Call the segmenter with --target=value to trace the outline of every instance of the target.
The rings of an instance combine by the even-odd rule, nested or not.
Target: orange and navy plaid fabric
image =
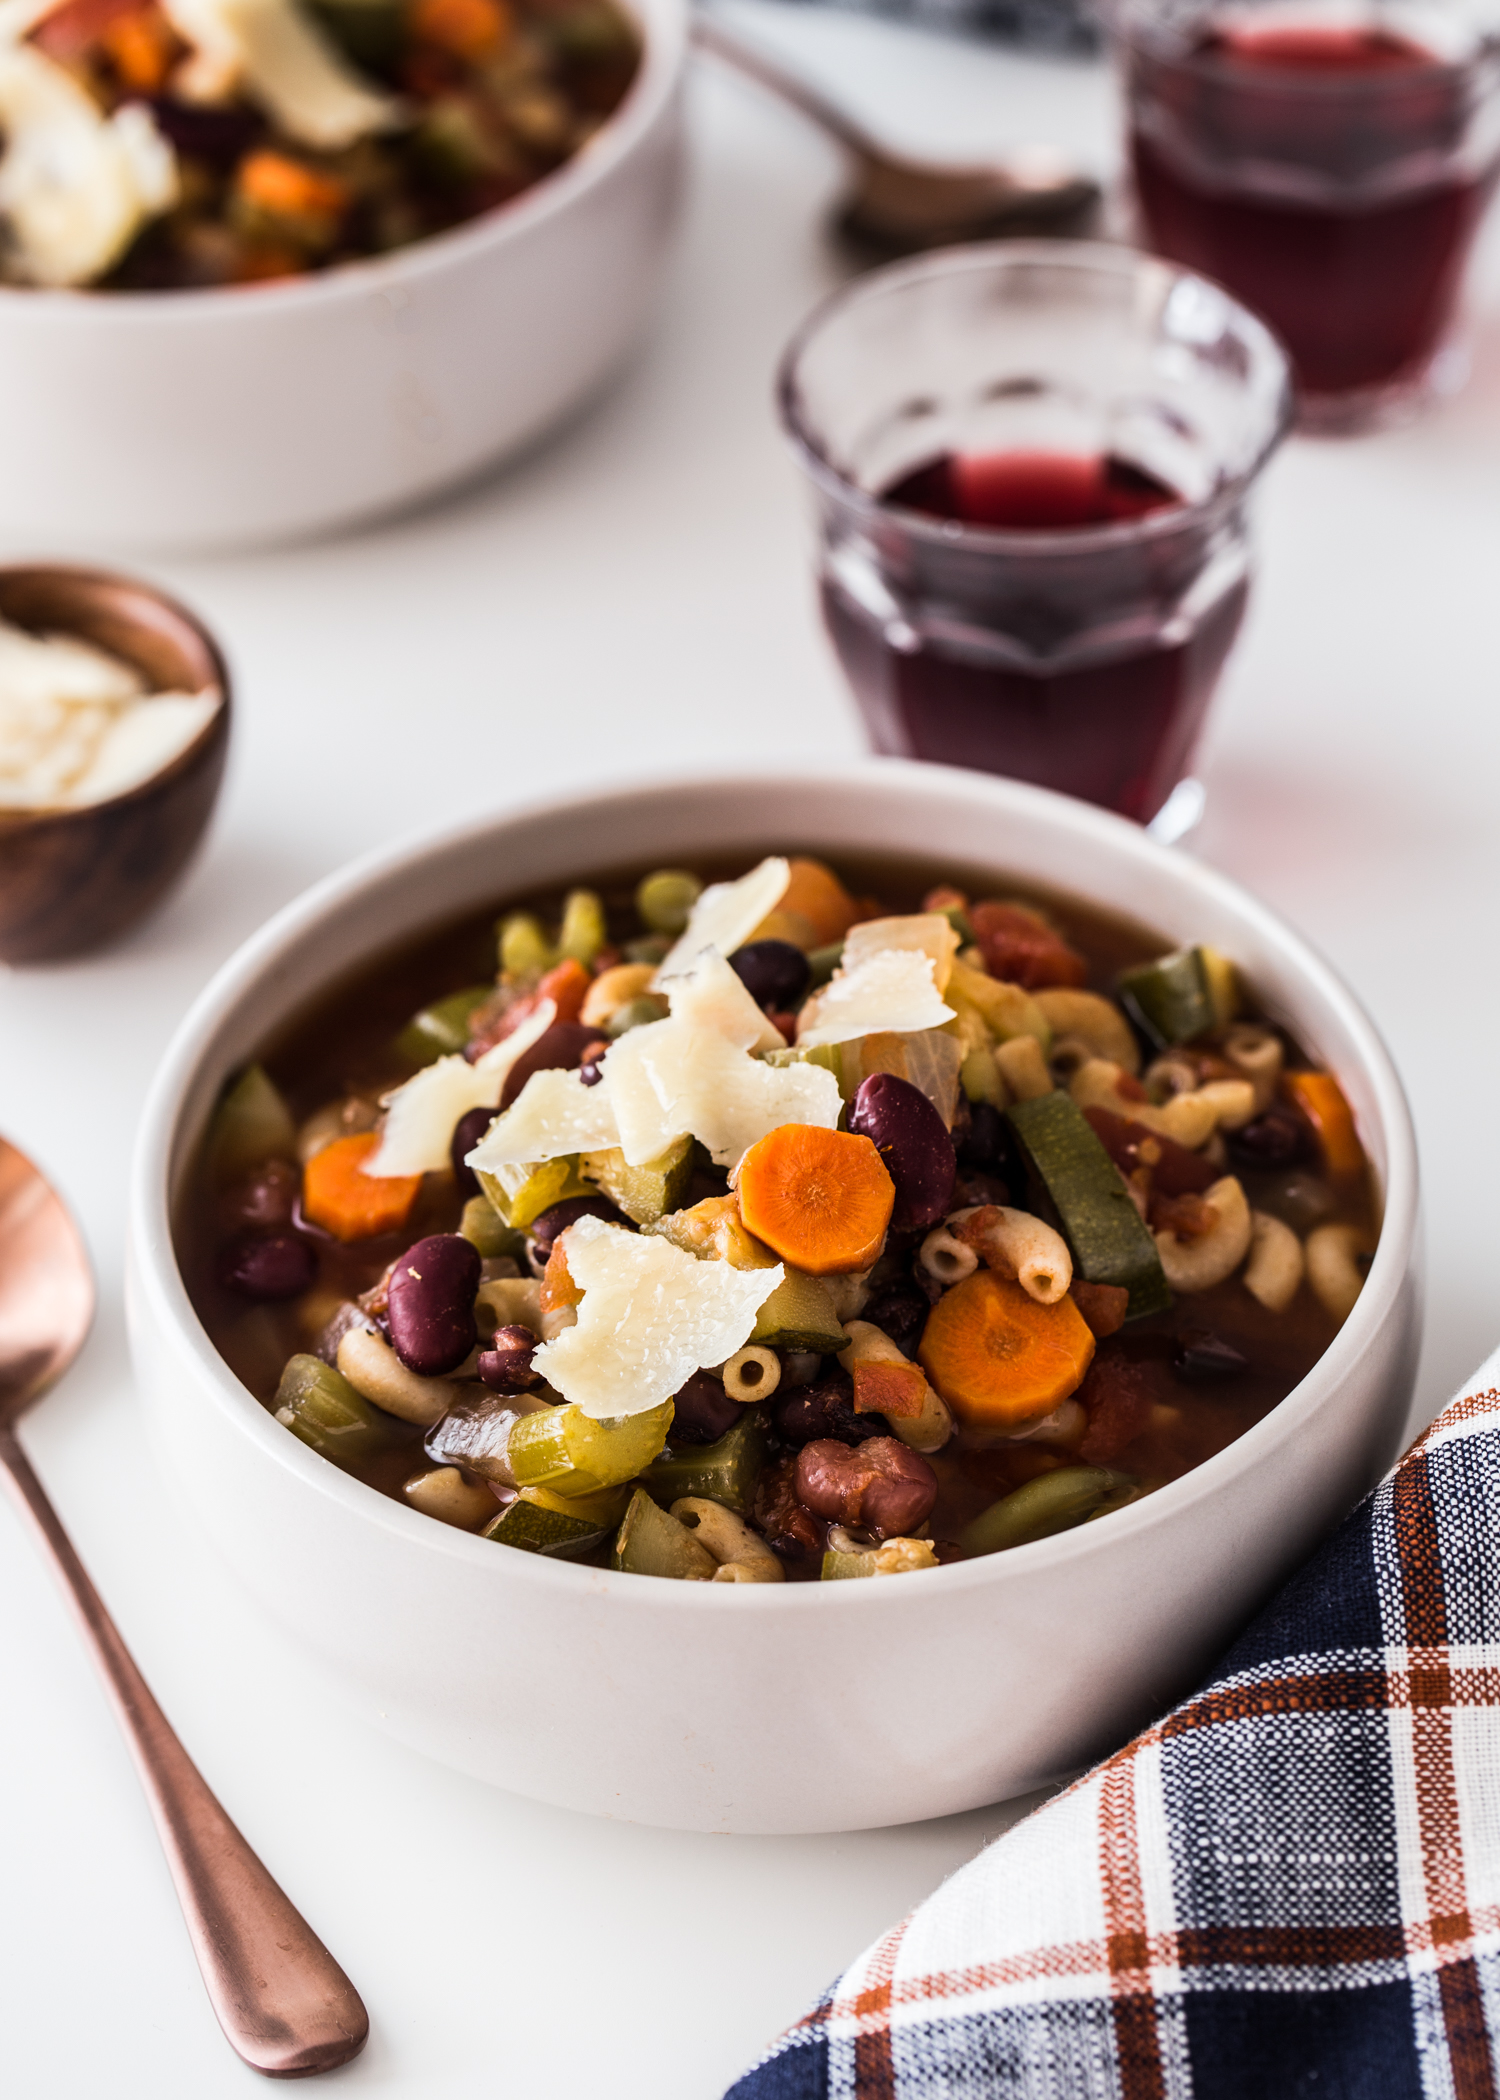
[[[994,1844],[860,1958],[734,2089],[734,2100],[1312,2100],[1500,2100],[1500,1395],[1498,1354],[1254,1624],[1197,1694]]]

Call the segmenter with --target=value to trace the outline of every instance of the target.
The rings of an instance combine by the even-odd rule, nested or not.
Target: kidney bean
[[[597,1085],[604,1075],[602,1061],[610,1046],[608,1038],[598,1036],[595,1041],[586,1047],[582,1054],[579,1068],[582,1081],[585,1086]]]
[[[854,1409],[852,1379],[839,1367],[833,1364],[809,1386],[777,1393],[772,1419],[777,1435],[786,1443],[799,1447],[817,1439],[833,1439],[850,1446],[889,1433],[889,1423],[879,1413],[860,1414]]]
[[[929,1313],[931,1301],[911,1284],[902,1282],[872,1297],[860,1315],[863,1320],[881,1329],[909,1356],[914,1355]]]
[[[480,1353],[477,1363],[478,1376],[487,1387],[500,1392],[520,1392],[528,1390],[540,1382],[540,1376],[532,1367],[532,1358],[539,1339],[530,1328],[516,1324],[497,1329],[489,1347]]]
[[[538,1040],[518,1058],[505,1079],[500,1105],[501,1109],[510,1107],[534,1072],[547,1069],[577,1069],[584,1055],[599,1039],[599,1029],[574,1022],[558,1022],[546,1030]]]
[[[849,1131],[869,1138],[876,1146],[896,1188],[891,1224],[895,1231],[926,1229],[942,1218],[951,1204],[956,1174],[954,1146],[944,1122],[927,1096],[911,1083],[889,1073],[877,1073],[863,1081],[857,1091],[848,1118]]]
[[[482,1261],[477,1248],[458,1234],[435,1234],[416,1242],[394,1265],[387,1286],[387,1315],[394,1352],[407,1368],[424,1377],[437,1377],[458,1368],[478,1341],[473,1303],[481,1278]]]
[[[674,1416],[669,1434],[671,1442],[701,1445],[716,1443],[743,1414],[743,1406],[727,1397],[723,1384],[705,1371],[700,1370],[693,1373],[685,1385],[674,1397]]]
[[[783,1011],[796,1008],[806,994],[810,977],[810,969],[805,954],[791,943],[774,938],[745,944],[730,956],[730,964],[761,1008]]]
[[[621,1212],[603,1196],[568,1198],[538,1215],[529,1229],[529,1248],[544,1266],[557,1238],[581,1216],[595,1216],[607,1222],[623,1224],[627,1222]]]
[[[466,1155],[481,1142],[497,1111],[482,1107],[467,1112],[455,1126],[450,1145],[450,1157],[456,1184],[460,1193],[467,1198],[479,1194],[480,1185],[474,1171],[465,1164]]]
[[[224,1223],[229,1226],[271,1229],[287,1226],[291,1221],[300,1189],[300,1170],[293,1162],[272,1158],[264,1162],[225,1193],[221,1207]]]
[[[795,1481],[796,1461],[787,1456],[766,1469],[759,1478],[753,1496],[752,1517],[779,1556],[794,1568],[823,1553],[828,1523],[808,1509],[798,1498]]]
[[[1303,1119],[1289,1108],[1277,1104],[1237,1130],[1224,1133],[1231,1165],[1241,1170],[1279,1170],[1303,1163],[1313,1155],[1315,1149],[1312,1130]]]
[[[881,1536],[906,1536],[925,1521],[937,1500],[937,1477],[926,1460],[893,1437],[880,1437],[852,1449],[834,1440],[819,1440],[804,1446],[796,1461],[795,1482],[798,1498],[815,1514],[843,1524],[861,1526]]]
[[[219,1257],[218,1274],[225,1287],[237,1295],[260,1302],[278,1302],[300,1296],[312,1282],[318,1261],[312,1245],[292,1232],[268,1235],[247,1233],[239,1235],[225,1246]]]
[[[266,132],[266,123],[259,113],[241,104],[222,106],[183,102],[165,95],[147,98],[157,127],[178,151],[227,173]]]
[[[1216,1383],[1235,1376],[1248,1368],[1248,1359],[1237,1349],[1208,1330],[1187,1330],[1179,1335],[1172,1359],[1172,1367],[1177,1377],[1189,1383]]]
[[[1152,1192],[1170,1197],[1201,1194],[1219,1178],[1219,1168],[1174,1140],[1107,1109],[1091,1107],[1082,1112],[1122,1176],[1127,1177],[1143,1164],[1150,1168]]]

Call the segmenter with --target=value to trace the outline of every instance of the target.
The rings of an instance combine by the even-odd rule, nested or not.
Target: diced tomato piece
[[[1033,990],[1054,987],[1081,987],[1087,979],[1086,960],[1038,915],[1020,906],[987,900],[973,906],[967,914],[987,967],[993,976]]]

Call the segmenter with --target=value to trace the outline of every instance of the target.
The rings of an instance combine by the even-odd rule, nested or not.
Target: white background
[[[367,2054],[333,2081],[350,2094],[711,2100],[844,1962],[1010,1819],[1005,1809],[883,1832],[786,1840],[683,1836],[588,1821],[453,1777],[347,1719],[248,1614],[202,1539],[167,1502],[143,1448],[120,1308],[124,1190],[135,1115],[164,1042],[192,995],[244,935],[316,876],[394,836],[536,794],[658,769],[858,751],[860,731],[814,620],[802,495],[770,414],[770,372],[788,331],[840,273],[818,230],[839,165],[803,122],[705,62],[693,86],[694,181],[680,258],[650,343],[610,397],[527,461],[418,516],[331,543],[250,557],[153,565],[217,629],[236,672],[239,714],[229,782],[205,857],[161,916],[106,957],[0,976],[0,1117],[75,1205],[99,1265],[100,1321],[78,1367],[27,1427],[27,1444],[158,1694],[222,1799],[359,1984],[373,2015]],[[1247,628],[1220,700],[1209,758],[1210,811],[1194,849],[1265,894],[1334,958],[1384,1029],[1413,1098],[1428,1183],[1430,1322],[1414,1416],[1426,1419],[1498,1338],[1493,1215],[1500,1174],[1496,1093],[1496,633],[1500,586],[1500,254],[1468,392],[1409,430],[1353,444],[1291,443],[1269,473],[1260,513],[1261,568]],[[108,2093],[115,2100],[217,2100],[255,2087],[215,2029],[129,1767],[61,1607],[16,1522],[0,1514],[0,2082],[19,2100]],[[1062,139],[1106,169],[1115,158],[1110,91],[1092,69],[1027,63],[856,21],[761,9],[753,18],[900,143],[960,154],[1031,137]]]

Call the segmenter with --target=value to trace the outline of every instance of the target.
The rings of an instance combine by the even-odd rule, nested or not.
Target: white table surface
[[[1011,1808],[850,1837],[731,1840],[596,1823],[452,1776],[347,1718],[252,1616],[204,1541],[167,1500],[144,1449],[120,1308],[124,1190],[137,1106],[173,1024],[211,971],[266,914],[345,859],[395,835],[545,791],[646,770],[858,751],[859,729],[814,619],[802,495],[769,410],[769,374],[789,329],[839,274],[817,231],[838,167],[820,140],[758,92],[706,66],[694,86],[695,179],[680,260],[647,350],[607,400],[523,464],[413,518],[298,551],[151,566],[209,619],[229,648],[241,701],[229,782],[205,855],[165,911],[110,955],[0,976],[0,1119],[75,1205],[99,1266],[100,1319],[79,1365],[26,1429],[28,1447],[157,1693],[222,1799],[362,1988],[373,2017],[368,2051],[333,2081],[351,2094],[711,2100],[843,1962],[1008,1822]],[[1384,1029],[1413,1098],[1427,1177],[1431,1316],[1413,1418],[1425,1420],[1497,1339],[1493,1211],[1500,1161],[1492,1072],[1500,1015],[1492,922],[1500,875],[1493,806],[1500,733],[1500,256],[1493,241],[1472,386],[1413,429],[1350,445],[1291,443],[1267,477],[1253,611],[1220,700],[1209,758],[1210,810],[1194,849],[1268,896],[1338,963]],[[0,1513],[0,2082],[18,2099],[212,2100],[256,2087],[214,2026],[130,1768],[50,1582],[8,1510]],[[851,20],[760,10],[753,17],[903,142],[962,151],[1031,136],[1059,137],[1107,168],[1113,158],[1109,89],[1090,69],[1022,62]]]

